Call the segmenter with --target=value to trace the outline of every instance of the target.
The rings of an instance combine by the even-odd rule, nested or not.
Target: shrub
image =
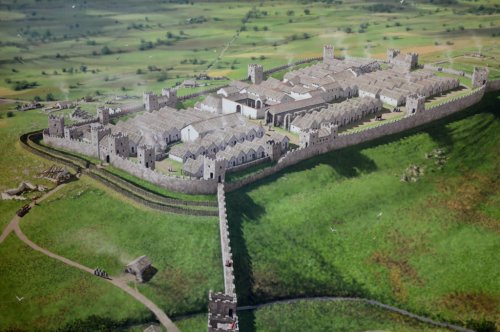
[[[111,49],[107,46],[104,46],[101,50],[101,54],[104,55],[108,55],[112,54],[112,53]]]

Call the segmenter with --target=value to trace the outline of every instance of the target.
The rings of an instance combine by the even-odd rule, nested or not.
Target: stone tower
[[[400,54],[400,50],[398,49],[388,49],[387,52],[387,59],[389,62],[395,58]]]
[[[418,65],[418,53],[416,53],[410,52],[412,53],[407,53],[405,56],[405,63],[406,61],[409,65],[410,69],[415,69]]]
[[[334,58],[334,47],[331,45],[324,45],[323,48],[323,63],[330,63]]]
[[[418,113],[425,111],[425,96],[423,96],[414,94],[409,96],[408,95],[406,102],[406,115],[410,115]]]
[[[207,180],[210,179],[216,179],[218,183],[224,182],[225,178],[226,168],[226,160],[223,158],[213,158],[204,156],[203,178]]]
[[[60,137],[64,137],[64,116],[50,115],[49,114],[48,121],[48,125],[49,135],[52,136]]]
[[[256,64],[249,64],[248,67],[248,77],[254,85],[255,84],[260,84],[264,79],[264,75],[263,66]]]
[[[105,107],[98,107],[97,109],[97,113],[99,121],[102,125],[106,125],[109,124],[110,117],[109,114],[109,109]]]
[[[154,170],[155,168],[155,163],[156,159],[155,152],[155,148],[147,145],[141,145],[137,147],[137,155],[140,165],[141,165],[145,168],[150,168],[148,169]]]
[[[315,144],[318,139],[318,130],[314,130],[309,129],[302,131],[301,130],[299,137],[299,144],[301,148],[306,148]]]
[[[178,100],[177,97],[177,90],[172,88],[163,88],[162,91],[162,97],[163,95],[166,99],[165,103],[166,103],[167,106],[174,107],[176,106]]]
[[[211,290],[209,294],[208,315],[208,332],[215,332],[228,331],[235,332],[239,331],[237,312],[237,300],[235,294],[213,293]]]
[[[488,79],[489,70],[485,67],[474,67],[474,69],[471,82],[473,87],[480,87],[486,84]]]
[[[129,141],[128,136],[124,135],[123,133],[119,132],[119,133],[110,135],[108,143],[109,145],[109,150],[110,154],[114,154],[120,156],[124,158],[129,157]]]
[[[145,109],[150,112],[156,110],[160,109],[159,108],[158,96],[153,93],[154,92],[145,92],[143,95],[143,100]]]
[[[266,154],[270,157],[272,161],[278,161],[282,154],[282,150],[281,145],[280,143],[273,140],[269,140],[266,142],[265,149]]]

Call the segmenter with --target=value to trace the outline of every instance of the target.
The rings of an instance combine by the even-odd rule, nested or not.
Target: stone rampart
[[[465,72],[457,70],[450,68],[436,66],[429,64],[424,64],[423,67],[424,69],[433,71],[437,72],[441,72],[454,75],[469,77],[470,79],[471,75],[470,74],[466,74]]]
[[[168,176],[159,172],[158,171],[143,167],[139,164],[117,156],[112,156],[110,159],[110,163],[114,166],[123,170],[129,173],[152,183],[170,190],[190,194],[215,194],[217,191],[217,183],[215,179],[210,180],[173,176]]]
[[[229,230],[227,216],[224,188],[224,184],[218,184],[217,197],[218,201],[219,213],[219,218],[220,238],[221,244],[222,262],[224,277],[225,294],[233,296],[235,294],[234,273],[232,252],[230,247]]]
[[[488,81],[486,87],[486,92],[496,91],[500,90],[500,79],[498,80]]]
[[[55,147],[72,151],[86,155],[98,158],[98,153],[96,148],[91,144],[83,141],[60,137],[50,136],[44,132],[43,137],[43,141],[48,145]]]
[[[379,126],[357,131],[351,133],[341,134],[332,141],[325,144],[320,144],[290,151],[281,158],[275,166],[265,169],[262,171],[251,175],[241,180],[234,182],[230,182],[226,184],[226,190],[231,191],[280,171],[285,168],[315,156],[335,150],[358,144],[385,136],[401,132],[433,121],[447,116],[471,106],[475,104],[481,100],[485,92],[486,87],[481,87],[464,96],[458,97],[442,104],[437,105],[417,114],[406,117],[401,120],[382,122]]]
[[[246,169],[263,163],[267,162],[271,160],[270,157],[263,157],[265,158],[260,158],[243,164],[232,167],[226,170],[226,174],[232,173]]]

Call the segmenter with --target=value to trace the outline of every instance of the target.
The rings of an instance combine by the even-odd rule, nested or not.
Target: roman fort
[[[479,101],[486,90],[496,89],[496,85],[487,83],[488,68],[476,68],[470,77],[472,89],[465,95],[447,101],[446,96],[461,88],[458,77],[467,76],[463,72],[419,64],[417,53],[401,54],[399,50],[389,49],[386,61],[358,58],[336,58],[332,45],[325,45],[321,61],[303,68],[287,72],[282,81],[270,77],[265,79],[264,68],[257,64],[249,64],[247,78],[219,88],[189,109],[176,109],[177,95],[174,88],[164,88],[160,95],[144,91],[143,104],[115,109],[104,106],[98,108],[97,117],[66,126],[64,117],[48,115],[48,127],[43,133],[43,141],[50,146],[75,152],[99,159],[104,165],[110,164],[141,178],[168,189],[191,194],[213,194],[217,192],[217,184],[225,182],[226,174],[265,163],[276,163],[271,167],[242,181],[246,183],[315,155],[411,128],[456,112]],[[172,174],[171,170],[159,170],[157,166],[165,160],[170,160],[183,165],[180,173]],[[140,113],[133,118],[112,124],[109,118],[132,113]],[[429,98],[442,98],[442,102],[429,108],[425,104]],[[350,126],[368,121],[366,129],[346,130]],[[385,119],[380,115],[384,109],[389,111]],[[242,184],[230,183],[228,188],[236,188]]]
[[[0,190],[0,331],[288,332],[309,331],[491,332],[500,330],[500,258],[496,253],[500,247],[500,6],[495,0],[362,1],[358,0],[125,0],[119,1],[7,0],[0,2],[0,144],[2,148]]]
[[[324,45],[322,58],[314,64],[287,72],[281,81],[271,77],[267,78],[261,65],[249,64],[247,77],[209,93],[190,109],[176,109],[177,98],[176,89],[164,88],[160,96],[151,91],[143,93],[143,104],[116,109],[103,106],[97,108],[97,117],[66,125],[64,116],[48,116],[48,128],[42,132],[43,143],[55,149],[86,155],[100,161],[100,169],[111,165],[142,179],[167,189],[189,194],[217,194],[217,198],[224,291],[208,293],[208,332],[239,331],[238,304],[225,194],[314,156],[408,130],[458,112],[479,102],[487,91],[500,89],[499,81],[488,82],[488,68],[475,68],[471,76],[459,71],[418,64],[418,53],[401,54],[398,50],[388,49],[386,61],[357,58],[336,59],[333,46]],[[226,181],[226,176],[259,166],[268,166],[236,181]],[[182,165],[181,174],[156,167],[166,160]],[[468,331],[452,324],[435,322],[418,316],[410,317],[458,331]],[[405,311],[376,302],[371,303],[402,315],[409,315]],[[205,213],[209,212],[168,209],[162,205],[161,210],[179,213]],[[113,124],[110,119],[135,113],[134,117]],[[471,80],[470,90],[460,85],[459,76]],[[428,108],[426,101],[433,98],[438,100]],[[453,97],[457,90],[461,92],[460,96]]]

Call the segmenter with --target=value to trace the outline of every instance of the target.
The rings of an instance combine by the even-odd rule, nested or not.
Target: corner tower
[[[248,67],[248,77],[253,84],[260,84],[264,79],[264,75],[263,66],[256,64],[249,64]]]
[[[488,79],[489,70],[485,67],[474,67],[474,69],[471,82],[473,87],[480,87],[486,84]]]

